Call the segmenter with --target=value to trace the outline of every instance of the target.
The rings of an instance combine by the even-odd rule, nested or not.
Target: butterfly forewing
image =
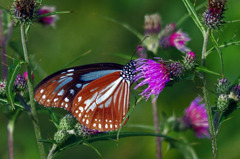
[[[123,79],[120,75],[121,71],[116,71],[118,72],[111,73],[96,80],[92,82],[81,90],[76,96],[72,104],[72,113],[77,119],[80,123],[85,125],[88,129],[95,129],[101,131],[109,131],[118,129],[124,118],[129,108],[130,85],[130,81]]]
[[[103,63],[99,64],[94,64],[75,67],[59,71],[49,76],[42,81],[35,89],[35,99],[39,104],[50,107],[60,107],[64,108],[69,111],[71,110],[72,102],[76,95],[83,87],[87,86],[90,82],[95,80],[108,74],[114,72],[121,70],[123,66],[118,64],[110,63]]]

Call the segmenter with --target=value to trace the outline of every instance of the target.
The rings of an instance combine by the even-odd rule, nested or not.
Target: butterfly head
[[[121,73],[121,78],[122,76],[124,80],[127,80],[131,82],[132,83],[135,76],[135,74],[136,62],[133,60],[131,60],[128,64],[124,66]]]

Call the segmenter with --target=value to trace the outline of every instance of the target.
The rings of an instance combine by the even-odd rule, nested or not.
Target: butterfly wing
[[[36,101],[40,104],[49,107],[59,107],[64,108],[69,111],[71,111],[72,102],[76,95],[81,90],[91,82],[110,73],[116,72],[121,70],[123,66],[118,64],[112,63],[100,63],[98,64],[93,64],[76,67],[65,69],[57,72],[49,76],[39,83],[37,87],[35,89],[34,96]]]
[[[129,108],[130,86],[130,81],[123,79],[120,75],[121,71],[116,71],[116,72],[109,74],[98,79],[92,82],[81,90],[76,96],[72,104],[72,114],[76,117],[79,122],[85,126],[90,129],[95,129],[101,131],[110,131],[114,130],[119,129],[121,123],[126,115]]]

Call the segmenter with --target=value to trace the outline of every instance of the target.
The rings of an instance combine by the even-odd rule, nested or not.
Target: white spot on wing
[[[66,102],[69,102],[69,99],[67,97],[63,100]]]
[[[81,96],[79,97],[78,98],[78,102],[80,102],[82,98]]]
[[[54,102],[58,101],[58,98],[56,98],[55,97]]]
[[[89,122],[88,118],[86,121],[86,124],[90,123]]]
[[[58,91],[60,92],[56,95],[61,96],[64,94],[64,89],[61,89],[61,91]]]
[[[105,124],[105,128],[107,129],[108,128],[108,124]]]
[[[68,106],[68,104],[65,104],[65,108],[69,107]]]
[[[82,113],[83,111],[83,107],[80,106],[79,109]]]
[[[43,93],[44,91],[45,90],[41,89],[40,93]]]
[[[42,98],[45,99],[46,97],[46,95],[43,95]]]
[[[76,87],[79,88],[83,85],[79,83],[80,84],[76,84]]]
[[[74,89],[71,89],[69,90],[70,94],[74,95],[74,91],[75,93]]]
[[[101,130],[101,124],[98,124],[98,126]]]
[[[67,70],[67,72],[73,72],[74,70],[75,69],[71,69]]]
[[[70,73],[66,74],[66,76],[72,76],[73,74],[74,73]]]
[[[95,124],[94,122],[93,127],[96,127],[96,123]]]

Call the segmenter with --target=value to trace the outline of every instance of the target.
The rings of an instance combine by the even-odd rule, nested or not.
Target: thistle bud
[[[47,26],[51,26],[55,27],[55,23],[58,18],[58,16],[56,15],[51,15],[49,16],[41,17],[37,19],[39,23],[41,23],[43,25]],[[40,15],[41,15],[53,12],[55,12],[55,7],[51,6],[44,6],[40,8],[39,8],[37,12],[38,17]]]
[[[4,80],[2,81],[0,81],[0,95],[4,95],[2,96],[6,95],[6,81]]]
[[[160,32],[161,26],[161,18],[159,14],[155,13],[156,14],[146,15],[145,16],[145,22],[144,26],[145,32],[144,31],[145,35],[153,34],[157,34],[156,35]]]
[[[70,135],[68,134],[66,130],[58,130],[54,135],[54,141],[58,144],[60,144],[64,142],[68,139]]]
[[[18,74],[15,80],[14,84],[14,88],[17,90],[21,91],[25,89],[26,87],[26,81],[22,75]]]
[[[83,125],[79,123],[77,123],[74,128],[75,133],[77,136],[86,137],[90,135],[101,133],[102,132],[100,132],[96,130],[89,129]]]
[[[237,85],[233,87],[229,95],[229,98],[235,100],[233,101],[239,102],[240,100],[240,85]]]
[[[183,71],[183,67],[181,63],[177,62],[171,62],[168,66],[168,67],[170,74],[171,79],[172,78],[181,76],[181,75]]]
[[[218,80],[217,88],[216,89],[217,93],[222,94],[227,93],[229,89],[230,85],[230,84],[226,78],[223,78]]]
[[[24,23],[28,23],[32,21],[35,17],[36,16],[37,8],[39,4],[40,3],[38,3],[33,0],[15,0],[13,3],[12,8],[13,6],[13,12],[14,18],[17,22]]]
[[[205,24],[208,28],[213,29],[217,28],[223,24],[225,22],[221,19],[223,19],[223,14],[225,10],[225,8],[226,0],[209,0],[208,8],[204,15],[204,18]]]
[[[194,68],[195,68],[196,64],[195,62],[196,58],[196,57],[195,53],[190,51],[190,52],[187,53],[183,61],[184,67],[186,70],[190,70]]]
[[[143,46],[139,45],[138,45],[136,50],[138,57],[142,58],[146,58],[147,56],[147,52],[145,48]]]
[[[76,121],[74,117],[70,114],[68,114],[64,116],[61,120],[59,124],[59,130],[68,130],[72,129],[74,124]]]
[[[219,111],[223,111],[227,108],[229,104],[229,100],[227,95],[226,94],[222,94],[220,95],[219,95],[217,103],[217,108]]]

